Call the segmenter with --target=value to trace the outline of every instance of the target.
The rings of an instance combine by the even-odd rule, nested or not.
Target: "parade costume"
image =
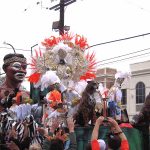
[[[55,71],[57,75],[61,81],[62,84],[67,87],[71,85],[72,83],[72,87],[76,85],[80,80],[92,79],[96,77],[95,75],[96,71],[96,65],[95,56],[94,52],[91,53],[85,50],[89,47],[88,46],[86,39],[82,36],[76,35],[63,34],[65,35],[57,37],[51,36],[51,37],[47,39],[46,38],[42,44],[45,48],[44,52],[40,51],[42,50],[36,51],[36,56],[32,58],[32,64],[31,62],[32,69],[32,73],[29,78],[29,81],[34,84],[35,87],[39,87],[43,81],[41,81],[42,77],[48,70]]]
[[[26,59],[22,54],[18,54],[14,53],[16,54],[7,54],[4,58],[3,70],[5,71],[6,75],[6,77],[4,81],[0,87],[0,92],[1,106],[3,106],[5,108],[10,107],[12,104],[12,98],[16,97],[16,100],[18,104],[20,104],[22,100],[22,98],[25,93],[26,96],[24,97],[29,97],[29,93],[26,91],[22,90],[21,85],[25,77],[26,73],[26,69],[27,65]]]
[[[121,86],[124,80],[129,77],[129,74],[125,72],[126,73],[122,72],[117,72],[115,75],[115,79],[116,79],[114,84],[110,89],[108,93],[108,107],[110,111],[110,116],[114,118],[119,121],[121,121],[121,107],[122,95]]]
[[[1,145],[0,149],[7,149],[6,146],[6,142],[13,141],[13,140],[9,135],[8,133],[13,131],[15,128],[15,131],[14,131],[17,135],[17,139],[13,142],[17,143],[15,144],[19,143],[18,147],[22,148],[23,144],[27,149],[31,143],[36,141],[40,143],[41,141],[39,137],[37,132],[35,137],[35,133],[36,131],[35,128],[39,125],[35,123],[34,119],[33,117],[31,121],[30,119],[30,124],[28,129],[26,129],[26,121],[27,117],[31,117],[31,111],[32,107],[30,104],[33,102],[31,101],[29,92],[24,89],[21,85],[25,78],[26,75],[27,61],[23,54],[13,53],[15,54],[7,54],[4,58],[4,60],[3,69],[6,75],[5,78],[0,87],[0,106],[2,111],[0,114],[1,117],[6,119],[0,119],[1,126],[0,127],[0,133]],[[4,117],[7,116],[6,118]],[[26,136],[25,134],[26,131]]]
[[[42,46],[46,49],[42,50],[40,49],[35,51],[36,55],[35,57],[32,57],[31,67],[32,71],[31,75],[29,77],[29,81],[33,84],[34,88],[40,88],[42,92],[45,89],[49,88],[50,90],[46,95],[46,99],[51,102],[50,107],[56,104],[56,102],[66,104],[67,108],[68,116],[74,116],[77,111],[78,107],[83,100],[82,98],[82,94],[85,89],[88,85],[86,80],[94,80],[96,77],[95,72],[96,74],[96,64],[95,53],[87,50],[88,46],[86,38],[82,36],[69,34],[68,33],[57,37],[52,36],[46,39],[42,42]],[[56,84],[56,82],[59,88],[52,91],[49,87]],[[95,110],[95,102],[89,103],[92,107],[93,111],[92,114]],[[84,92],[89,96],[87,92]],[[91,100],[90,98],[86,101]],[[92,94],[95,92],[94,90]],[[90,92],[92,91],[87,91]],[[61,97],[60,95],[61,92]]]

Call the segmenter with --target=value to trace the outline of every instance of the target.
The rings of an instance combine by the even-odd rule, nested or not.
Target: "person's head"
[[[106,144],[104,140],[100,139],[98,139],[98,142],[100,146],[100,150],[105,150],[106,148]]]
[[[142,112],[139,114],[139,118],[140,116],[142,120],[148,122],[149,122],[150,118],[150,92],[146,97],[144,104],[140,112]]]
[[[42,150],[41,145],[37,143],[33,143],[35,144],[30,145],[29,150]]]
[[[67,127],[60,127],[62,128],[58,127],[55,131],[54,134],[57,135],[55,134],[60,133],[62,135],[68,133],[69,133],[69,128]]]
[[[100,150],[106,150],[106,144],[104,140],[102,139],[98,139],[97,142],[98,142],[98,146]],[[90,150],[94,149],[94,146],[93,148],[91,143],[91,142],[87,144],[86,149],[86,150]],[[95,145],[96,144],[92,145],[95,146]]]
[[[64,150],[64,143],[61,139],[57,138],[56,139],[52,139],[51,142],[49,150]]]
[[[10,78],[8,79],[18,82],[22,82],[26,74],[26,70],[27,64],[26,59],[23,54],[19,54],[13,53],[15,54],[9,54],[5,55],[4,60],[3,58],[4,63],[3,65],[3,69],[6,74],[6,78]]]
[[[150,92],[146,97],[144,104],[146,106],[150,106]]]
[[[121,85],[124,81],[124,78],[117,78],[116,81],[118,83]]]
[[[121,137],[120,139],[119,135],[111,133],[109,133],[107,138],[108,142],[108,148],[112,149],[113,150],[118,150],[120,148],[121,144]]]
[[[115,75],[116,82],[115,80],[115,82],[120,85],[124,82],[125,79],[129,78],[129,73],[125,72],[122,72],[118,71]]]

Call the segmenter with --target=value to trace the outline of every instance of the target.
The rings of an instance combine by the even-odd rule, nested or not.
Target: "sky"
[[[150,33],[150,1],[148,0],[78,0],[65,8],[65,25],[70,26],[70,32],[76,34],[82,35],[86,37],[89,45],[92,45],[130,37],[147,33]],[[55,0],[51,4],[50,0],[45,0],[41,1],[35,0],[0,0],[0,17],[1,21],[0,26],[0,61],[1,67],[3,63],[2,61],[4,56],[8,53],[13,52],[8,45],[3,44],[4,41],[13,45],[17,49],[21,49],[16,52],[23,53],[29,59],[31,55],[31,47],[36,44],[40,44],[44,39],[54,35],[58,36],[60,34],[52,29],[52,21],[59,21],[59,11],[49,10],[45,8],[51,7],[59,3],[59,0]],[[93,47],[89,50],[95,51],[97,61],[101,61],[98,66],[99,68],[108,67],[115,68],[120,71],[130,71],[130,64],[139,62],[149,60],[150,56],[150,34],[149,35],[111,43]],[[125,56],[110,60],[104,61],[104,60],[112,58],[123,55],[129,54],[130,52],[135,54]],[[36,5],[38,1],[40,4]],[[37,46],[33,48],[39,48]],[[2,68],[0,72],[3,72]],[[117,60],[124,59],[121,61]]]

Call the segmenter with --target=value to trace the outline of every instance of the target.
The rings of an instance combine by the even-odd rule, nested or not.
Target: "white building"
[[[141,108],[144,102],[147,95],[149,94],[150,90],[150,61],[143,61],[145,62],[135,63],[130,65],[131,73],[131,78],[124,83],[122,88],[123,92],[123,102],[125,107],[127,108],[128,114],[130,118],[138,112]]]

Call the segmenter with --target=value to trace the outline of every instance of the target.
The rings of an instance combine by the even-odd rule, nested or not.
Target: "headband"
[[[9,58],[5,60],[4,59],[4,64],[9,64],[13,62],[19,62],[26,63],[26,58],[16,57],[18,56],[14,56],[10,58]]]

